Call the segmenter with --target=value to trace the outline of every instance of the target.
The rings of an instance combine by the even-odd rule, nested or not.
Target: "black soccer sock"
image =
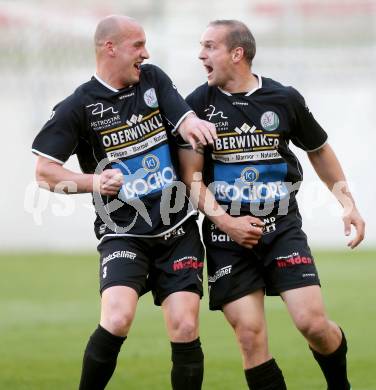
[[[347,342],[344,334],[341,328],[342,338],[341,343],[336,351],[328,355],[323,355],[314,350],[310,347],[311,350],[315,359],[318,363],[324,375],[328,385],[328,390],[350,390],[351,388],[350,384],[347,377],[347,362],[346,358],[347,348]]]
[[[246,370],[245,369],[245,374],[247,382],[249,389],[254,390],[287,390],[286,386],[282,372],[278,366],[275,360],[273,358],[257,366]]]
[[[173,363],[171,373],[171,382],[173,390],[200,390],[202,385],[204,368],[204,356],[201,347],[200,339],[198,337],[196,340],[186,343],[171,342],[172,356],[172,361]]]
[[[126,337],[115,336],[99,325],[98,327],[91,336],[88,343],[84,354],[80,385],[78,390],[103,390],[106,386],[112,375],[116,367],[117,357],[121,347]]]

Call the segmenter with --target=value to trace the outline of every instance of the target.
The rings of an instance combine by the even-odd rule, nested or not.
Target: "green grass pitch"
[[[63,390],[76,389],[80,372],[82,354],[88,338],[98,321],[99,309],[99,298],[97,290],[97,256],[95,252],[89,254],[0,254],[1,277],[0,292],[0,389],[21,390]],[[354,390],[376,390],[376,307],[375,303],[376,251],[351,251],[341,252],[316,252],[315,257],[319,270],[326,304],[330,317],[341,325],[346,332],[349,345],[349,372]],[[120,355],[117,369],[107,389],[147,390],[169,390],[170,350],[160,309],[154,306],[149,295],[140,300],[135,322]],[[267,312],[271,351],[283,370],[289,390],[321,390],[326,388],[322,376],[303,339],[294,328],[280,299],[268,297],[267,302]],[[201,337],[205,355],[205,376],[203,390],[237,390],[246,389],[240,358],[233,334],[220,312],[208,312],[206,298],[202,301],[201,318]]]

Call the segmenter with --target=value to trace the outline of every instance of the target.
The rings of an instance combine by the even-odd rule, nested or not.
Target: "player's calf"
[[[245,370],[245,374],[248,386],[250,390],[287,390],[286,386],[282,372],[274,359],[270,359],[262,364],[252,368]]]
[[[88,343],[84,354],[82,371],[79,390],[103,390],[106,386],[112,375],[115,369],[117,361],[117,357],[121,347],[126,337],[115,336],[99,325],[98,327],[91,336]]]
[[[171,382],[173,390],[200,390],[202,385],[204,369],[204,355],[201,348],[200,338],[198,338],[190,342],[184,342],[180,343],[176,342],[171,342],[172,356],[172,360],[173,364],[171,372]]]
[[[311,347],[310,348],[316,361],[317,361],[325,377],[328,386],[328,390],[351,390],[351,387],[347,377],[347,360],[346,356],[347,352],[347,342],[344,334],[341,328],[340,330],[342,335],[341,340],[339,345],[333,353],[327,354],[322,354],[316,351]]]

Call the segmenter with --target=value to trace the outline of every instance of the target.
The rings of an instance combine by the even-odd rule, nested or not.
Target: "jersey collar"
[[[249,96],[259,89],[263,88],[262,87],[262,77],[260,75],[256,74],[254,74],[258,79],[258,86],[253,89],[245,94],[244,96]],[[232,96],[232,94],[224,90],[219,87],[217,88],[223,93],[228,96]]]
[[[119,90],[115,88],[108,84],[103,80],[96,74],[94,74],[94,77],[97,81],[110,90],[114,92],[119,92]]]

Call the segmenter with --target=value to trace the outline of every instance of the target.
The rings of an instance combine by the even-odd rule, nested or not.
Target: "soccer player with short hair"
[[[210,309],[222,311],[234,330],[240,346],[247,383],[251,390],[287,389],[281,370],[269,352],[264,308],[264,294],[281,296],[295,325],[305,338],[326,379],[329,390],[350,390],[346,367],[347,340],[338,325],[328,319],[323,302],[317,270],[304,232],[295,196],[302,178],[302,168],[289,146],[289,140],[305,151],[318,175],[332,191],[339,182],[344,185],[337,187],[337,196],[344,209],[345,234],[350,235],[351,225],[355,225],[356,237],[348,243],[354,249],[363,239],[365,226],[346,184],[342,168],[327,141],[327,134],[316,121],[298,91],[270,79],[252,73],[251,68],[256,49],[254,37],[246,25],[236,20],[218,20],[210,23],[202,37],[199,58],[207,71],[208,81],[190,94],[186,100],[199,117],[211,121],[216,127],[218,137],[212,147],[203,147],[194,151],[187,146],[179,151],[183,179],[190,187],[192,197],[206,216],[203,223],[203,232],[207,253]]]
[[[36,174],[39,184],[51,190],[59,189],[69,193],[93,193],[96,210],[95,233],[99,240],[101,311],[100,323],[90,338],[84,354],[80,390],[103,390],[114,372],[118,354],[132,324],[139,296],[151,289],[156,304],[162,306],[172,353],[171,383],[174,390],[200,390],[203,378],[203,356],[199,336],[199,302],[202,295],[202,276],[204,253],[195,219],[198,214],[179,185],[176,166],[176,148],[172,134],[176,131],[192,144],[212,142],[216,131],[213,125],[197,118],[165,73],[154,65],[141,65],[149,57],[144,30],[137,21],[129,17],[114,15],[100,20],[95,33],[95,43],[97,70],[93,77],[55,107],[52,115],[34,141],[33,152],[38,155]],[[77,155],[83,173],[75,173],[62,166],[73,153]]]

